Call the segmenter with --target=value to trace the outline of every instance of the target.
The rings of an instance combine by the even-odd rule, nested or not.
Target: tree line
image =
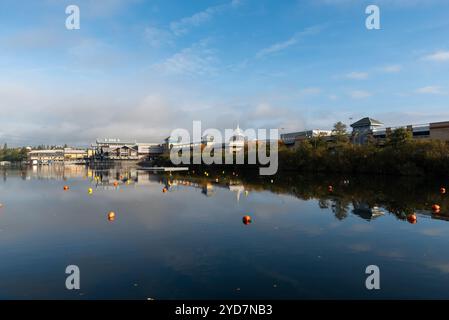
[[[279,162],[281,170],[292,170],[305,172],[355,173],[402,175],[438,175],[449,176],[449,145],[446,141],[427,139],[414,139],[411,131],[404,128],[399,128],[393,131],[381,142],[369,136],[367,142],[362,145],[351,144],[350,137],[346,131],[346,126],[340,122],[334,125],[332,140],[321,137],[317,137],[299,142],[295,148],[289,148],[281,143],[279,150]]]
[[[19,162],[26,160],[27,156],[27,149],[23,147],[13,148],[9,148],[6,142],[0,150],[0,161]]]

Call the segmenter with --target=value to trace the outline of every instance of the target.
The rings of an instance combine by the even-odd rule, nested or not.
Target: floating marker
[[[69,186],[64,186],[63,189],[64,191],[68,191],[69,190]]]
[[[246,216],[244,216],[242,220],[245,225],[248,225],[252,223],[252,218],[248,215]]]
[[[115,220],[115,216],[116,216],[115,212],[112,211],[108,213],[108,219],[109,221],[113,221]]]
[[[439,205],[435,204],[432,206],[432,211],[435,213],[439,213],[441,209],[441,207]]]
[[[412,214],[407,216],[407,221],[412,224],[416,224],[417,222],[417,218],[415,214]]]
[[[112,184],[116,187],[119,185],[117,181],[116,181]]]
[[[92,188],[88,188],[88,194],[92,194],[93,193],[93,189]]]

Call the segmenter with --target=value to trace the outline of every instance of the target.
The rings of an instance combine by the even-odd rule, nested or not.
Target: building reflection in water
[[[336,181],[324,181],[316,178],[308,180],[288,177],[283,181],[278,177],[275,184],[259,179],[244,179],[231,176],[225,176],[215,179],[187,174],[177,174],[173,176],[166,174],[155,174],[138,168],[134,166],[119,166],[104,168],[92,168],[81,165],[49,165],[18,168],[1,168],[0,173],[4,182],[11,178],[20,176],[24,180],[87,180],[96,188],[107,190],[114,190],[121,186],[140,186],[163,185],[165,192],[174,192],[183,191],[186,187],[190,189],[198,189],[205,197],[214,197],[219,190],[227,190],[235,194],[235,198],[237,202],[241,201],[242,195],[246,195],[250,192],[269,191],[275,193],[293,196],[299,199],[316,201],[319,208],[323,210],[330,210],[338,220],[343,220],[352,215],[368,221],[374,220],[389,214],[394,214],[400,220],[407,221],[407,217],[413,214],[430,219],[449,220],[449,197],[441,195],[438,191],[441,186],[430,185],[419,180],[384,179],[380,181],[370,178],[370,184],[361,178],[351,183],[345,183],[346,180]],[[442,209],[439,213],[432,212],[430,208],[433,203],[439,204]],[[334,191],[330,193],[326,188],[330,184],[334,185]]]
[[[385,214],[383,210],[377,206],[372,206],[369,204],[365,202],[355,200],[351,203],[353,204],[353,208],[352,213],[360,217],[365,220],[369,221],[384,215]]]

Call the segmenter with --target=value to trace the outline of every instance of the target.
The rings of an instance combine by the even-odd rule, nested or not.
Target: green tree
[[[413,137],[411,131],[404,128],[398,128],[391,133],[388,138],[388,145],[389,145],[396,148],[396,147],[400,147],[404,146],[412,141]]]
[[[336,123],[335,123],[332,131],[332,135],[333,135],[337,144],[344,144],[349,142],[349,140],[347,132],[347,128],[346,124],[345,124],[340,121]]]

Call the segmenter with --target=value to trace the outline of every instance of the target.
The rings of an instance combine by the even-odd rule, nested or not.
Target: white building
[[[230,139],[227,150],[231,152],[239,152],[243,150],[245,145],[246,138],[242,130],[241,130],[238,125],[237,127]]]
[[[56,149],[52,150],[34,150],[29,152],[28,155],[28,159],[30,163],[34,165],[41,164],[63,163],[64,161],[64,150],[62,149]]]

